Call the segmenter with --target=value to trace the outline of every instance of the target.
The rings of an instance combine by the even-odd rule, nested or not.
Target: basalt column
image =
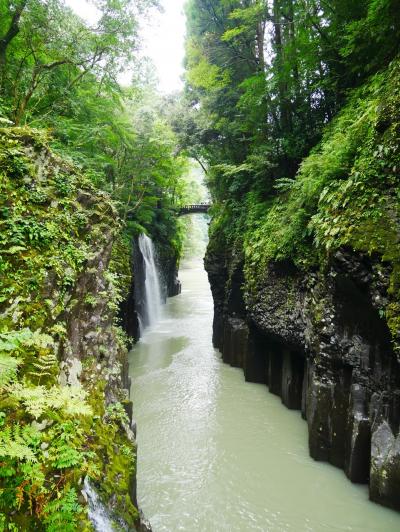
[[[382,266],[380,261],[345,250],[337,253],[323,272],[300,272],[294,265],[279,263],[268,265],[262,284],[253,292],[246,292],[242,260],[236,256],[228,257],[208,251],[206,263],[215,304],[214,343],[221,350],[224,362],[243,368],[247,381],[267,384],[270,392],[281,397],[284,405],[292,409],[299,409],[308,424],[310,453],[313,459],[327,461],[343,470],[352,482],[369,483],[371,500],[400,510],[400,376],[399,361],[394,351],[389,330],[379,306],[388,298],[390,270]]]

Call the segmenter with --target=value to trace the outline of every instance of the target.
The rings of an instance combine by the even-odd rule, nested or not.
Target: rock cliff
[[[323,460],[343,469],[351,481],[369,484],[370,499],[400,511],[400,333],[399,324],[400,294],[399,271],[400,260],[399,143],[400,120],[398,112],[400,76],[399,62],[395,61],[387,71],[373,78],[369,84],[357,91],[327,131],[321,143],[302,164],[298,174],[287,191],[266,204],[248,205],[239,217],[230,215],[227,205],[216,206],[209,247],[205,262],[215,302],[214,341],[227,363],[243,368],[247,380],[267,384],[271,392],[280,396],[287,407],[300,410],[308,423],[310,455],[317,460]]]
[[[131,428],[132,410],[128,391],[127,350],[122,331],[115,320],[119,305],[128,291],[130,280],[129,248],[123,240],[116,210],[107,195],[96,191],[78,170],[50,152],[43,134],[28,129],[8,128],[0,131],[0,218],[1,230],[0,339],[2,371],[0,448],[3,464],[11,473],[1,477],[2,496],[0,511],[0,521],[3,526],[18,526],[20,530],[92,529],[82,488],[85,477],[89,477],[113,521],[123,530],[147,529],[141,523],[136,500],[136,442]]]
[[[263,286],[254,295],[243,290],[243,261],[236,257],[225,258],[208,253],[206,263],[215,303],[214,332],[214,343],[221,350],[224,361],[234,366],[243,368],[246,380],[266,384],[271,392],[280,396],[286,408],[299,409],[308,423],[310,455],[317,460],[323,460],[343,469],[352,482],[370,483],[370,499],[400,510],[399,480],[400,454],[399,448],[400,396],[400,365],[394,351],[388,326],[379,313],[377,302],[386,299],[389,282],[388,270],[364,255],[356,254],[350,250],[341,250],[335,254],[328,270],[323,273],[310,271],[306,276],[288,264],[273,263],[269,266]]]

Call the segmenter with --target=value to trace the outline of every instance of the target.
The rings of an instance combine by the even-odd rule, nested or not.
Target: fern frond
[[[47,352],[49,353],[42,354],[36,361],[31,364],[36,369],[29,371],[29,375],[35,376],[39,378],[45,376],[53,376],[58,370],[58,360],[56,355],[52,352]]]
[[[4,430],[0,431],[0,457],[21,460],[31,462],[37,462],[33,449],[29,445],[37,444],[38,440],[37,438],[32,438],[33,433],[36,432],[32,427],[22,427],[18,424],[16,424],[12,427],[6,427]]]
[[[87,393],[81,386],[63,386],[55,385],[50,388],[40,385],[33,387],[29,387],[19,383],[14,383],[7,387],[8,391],[12,397],[21,402],[22,402],[28,413],[37,419],[45,412],[49,410],[61,410],[66,416],[92,415],[92,410],[86,401]]]
[[[1,387],[9,383],[15,379],[18,367],[21,363],[21,359],[13,357],[4,353],[0,353],[0,387]]]
[[[33,347],[37,349],[47,349],[55,344],[52,337],[47,334],[41,333],[40,330],[32,331],[28,328],[23,328],[25,329],[7,331],[0,333],[0,352],[11,352],[16,351],[22,347]]]
[[[275,189],[284,192],[288,191],[292,189],[295,183],[295,179],[287,178],[283,177],[283,178],[276,179],[274,186]]]

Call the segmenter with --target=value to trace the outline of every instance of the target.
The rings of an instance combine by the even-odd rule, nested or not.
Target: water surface
[[[154,531],[219,532],[265,531],[270,532],[337,531],[400,532],[400,515],[370,502],[366,487],[351,485],[342,471],[326,464],[314,462],[308,455],[306,424],[297,412],[290,411],[263,385],[245,383],[242,371],[223,364],[211,341],[213,305],[206,274],[200,260],[187,263],[180,273],[184,293],[168,301],[161,321],[147,332],[131,354],[132,395],[134,406],[134,416],[138,425],[138,484],[139,504],[152,524]]]

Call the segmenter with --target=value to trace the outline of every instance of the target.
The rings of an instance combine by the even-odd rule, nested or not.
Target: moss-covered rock
[[[116,209],[108,196],[96,190],[80,171],[49,151],[44,133],[26,128],[7,128],[0,130],[0,360],[1,365],[0,444],[0,528],[7,530],[90,530],[85,501],[80,494],[85,476],[91,478],[120,529],[133,530],[138,520],[134,488],[136,448],[128,417],[127,354],[123,333],[115,322],[118,306],[130,283],[129,253],[122,237]]]
[[[308,422],[310,454],[317,460],[326,460],[343,469],[353,482],[370,482],[370,495],[373,500],[400,510],[399,485],[399,468],[400,308],[400,62],[397,58],[386,71],[379,73],[350,95],[347,103],[338,115],[326,128],[322,141],[302,163],[295,180],[282,179],[277,187],[281,192],[265,201],[253,191],[247,194],[240,205],[231,201],[215,206],[206,263],[215,303],[214,341],[229,362],[240,360],[246,375],[257,381],[266,382],[273,393],[279,394],[286,405],[300,407]],[[241,357],[230,357],[231,345],[240,319],[240,330],[246,329],[247,341]],[[246,367],[251,352],[251,371]],[[237,256],[244,258],[238,265]]]

